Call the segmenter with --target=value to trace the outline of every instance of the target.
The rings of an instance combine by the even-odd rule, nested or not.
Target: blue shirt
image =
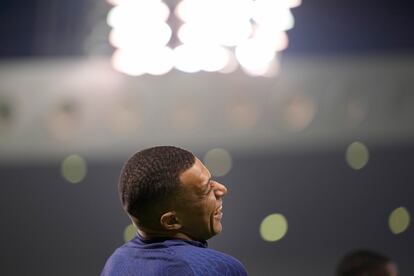
[[[190,276],[245,276],[247,273],[244,267],[238,260],[232,256],[207,248],[207,241],[191,241],[176,239],[161,239],[143,240],[139,235],[119,248],[109,257],[100,276],[162,276],[167,275]]]

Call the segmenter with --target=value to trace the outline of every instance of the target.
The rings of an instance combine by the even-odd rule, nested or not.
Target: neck
[[[184,233],[179,232],[175,232],[159,230],[155,230],[146,228],[139,226],[137,231],[142,238],[146,240],[154,239],[159,238],[182,239],[180,240],[195,240],[191,238],[191,237]]]

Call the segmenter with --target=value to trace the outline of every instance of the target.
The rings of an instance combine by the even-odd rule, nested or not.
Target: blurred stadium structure
[[[6,57],[0,64],[0,116],[1,138],[0,158],[4,161],[15,159],[58,157],[76,150],[89,156],[122,156],[138,147],[154,144],[171,143],[185,145],[204,150],[219,144],[232,150],[251,151],[285,148],[328,146],[350,139],[364,139],[374,143],[402,141],[410,141],[414,134],[414,127],[412,123],[414,99],[412,95],[414,58],[407,49],[414,48],[412,34],[398,35],[409,22],[401,8],[398,19],[389,16],[386,23],[383,19],[388,13],[388,4],[381,2],[375,3],[377,12],[367,17],[366,13],[370,3],[364,3],[358,11],[351,10],[352,5],[339,1],[331,4],[321,0],[316,4],[307,3],[293,10],[296,15],[285,21],[269,20],[278,26],[293,27],[293,17],[300,25],[290,30],[289,36],[293,42],[280,59],[281,67],[274,78],[250,77],[240,68],[227,75],[205,72],[187,75],[175,69],[163,76],[128,77],[111,69],[113,49],[108,40],[114,31],[106,22],[142,23],[132,15],[146,4],[164,3],[164,8],[171,11],[169,24],[175,28],[169,43],[177,45],[178,16],[174,15],[175,7],[192,1],[125,1],[108,2],[102,1],[75,1],[67,4],[40,0],[31,3],[32,12],[23,11],[13,4],[5,5],[3,27],[7,38],[0,47],[0,55]],[[126,5],[132,16],[115,17],[113,4]],[[144,48],[146,36],[141,36],[131,45],[134,52]],[[292,7],[298,6],[301,1],[281,1]],[[335,19],[321,16],[326,12],[335,15]],[[228,1],[228,7],[237,6],[238,2]],[[235,20],[244,19],[244,14],[239,12]],[[394,28],[393,32],[382,32],[386,28]],[[261,51],[257,51],[249,57],[256,57]],[[274,2],[261,0],[265,5]],[[337,25],[328,26],[330,20]],[[272,18],[267,11],[265,18]],[[142,27],[150,29],[150,23]],[[238,5],[245,6],[248,0]],[[26,20],[15,19],[24,16]]]
[[[329,148],[353,139],[361,139],[372,144],[410,142],[414,137],[414,93],[414,60],[404,57],[324,58],[296,57],[283,60],[283,69],[277,78],[269,79],[248,77],[240,71],[229,75],[202,73],[193,76],[174,71],[161,78],[150,76],[136,78],[125,76],[111,70],[109,58],[42,60],[3,62],[0,66],[1,143],[0,156],[2,161],[54,158],[76,151],[90,157],[119,157],[145,146],[168,143],[204,150],[219,145],[233,151],[250,152],[284,149]]]
[[[197,153],[231,192],[225,202],[224,233],[211,241],[211,246],[234,255],[243,261],[252,275],[331,275],[338,258],[354,247],[368,247],[386,253],[399,263],[402,275],[414,274],[412,263],[414,238],[410,217],[413,212],[414,116],[414,37],[413,2],[402,0],[392,2],[371,0],[359,2],[336,0],[305,1],[292,11],[295,27],[286,31],[290,46],[277,55],[279,63],[277,74],[266,77],[253,77],[239,67],[231,73],[199,72],[192,74],[173,69],[160,76],[119,73],[111,67],[115,48],[107,41],[112,29],[107,24],[107,16],[114,5],[104,1],[86,0],[61,1],[43,0],[30,1],[24,4],[12,0],[3,2],[0,12],[0,170],[0,213],[3,223],[0,238],[3,249],[0,268],[0,275],[98,275],[106,257],[131,233],[129,222],[120,209],[115,187],[121,164],[131,154],[141,148],[158,144],[180,145]],[[172,12],[179,1],[164,1]],[[179,42],[178,34],[172,31],[170,45]],[[168,24],[177,27],[177,19],[168,18]]]

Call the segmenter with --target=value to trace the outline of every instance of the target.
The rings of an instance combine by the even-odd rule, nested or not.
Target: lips
[[[223,206],[222,205],[215,211],[214,216],[215,218],[220,219],[222,218],[223,214],[222,210]]]

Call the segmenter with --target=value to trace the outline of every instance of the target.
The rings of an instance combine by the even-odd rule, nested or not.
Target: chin
[[[222,225],[220,224],[221,225],[216,225],[214,228],[214,235],[220,234],[222,231]]]

